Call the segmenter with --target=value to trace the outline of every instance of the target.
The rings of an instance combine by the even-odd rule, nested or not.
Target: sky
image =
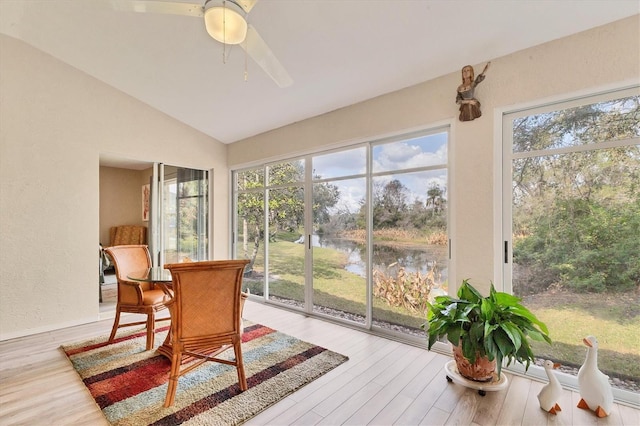
[[[436,185],[443,189],[447,189],[447,144],[448,132],[436,133],[404,140],[375,144],[372,148],[372,170],[375,184],[383,185],[396,178],[408,189],[409,194],[408,204],[418,200],[425,201],[427,191],[431,186]],[[362,146],[349,150],[326,154],[313,157],[314,176],[319,176],[323,179],[342,179],[330,181],[338,187],[342,198],[335,209],[340,210],[348,209],[352,213],[359,209],[360,201],[365,197],[366,191],[364,174],[366,170],[366,147]]]

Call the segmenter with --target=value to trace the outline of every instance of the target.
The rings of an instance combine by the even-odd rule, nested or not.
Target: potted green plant
[[[422,324],[428,335],[428,348],[431,349],[434,343],[445,336],[452,345],[459,373],[469,379],[477,381],[492,381],[496,368],[499,379],[504,359],[508,366],[514,361],[524,364],[526,370],[535,359],[528,340],[530,339],[551,343],[546,325],[520,303],[522,299],[510,294],[496,291],[492,283],[489,296],[484,297],[465,279],[458,290],[457,298],[446,295],[435,297],[432,303],[428,303],[427,323]]]

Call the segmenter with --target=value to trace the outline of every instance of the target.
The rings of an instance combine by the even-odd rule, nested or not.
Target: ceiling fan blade
[[[204,9],[202,5],[198,4],[175,2],[170,2],[151,0],[111,0],[111,3],[114,9],[120,11],[127,11],[145,13],[154,13],[200,17],[204,16]]]
[[[258,1],[259,0],[236,0],[236,3],[248,14],[252,9]]]
[[[249,25],[245,41],[239,45],[248,52],[248,54],[281,88],[287,87],[293,85],[293,80],[252,25]]]

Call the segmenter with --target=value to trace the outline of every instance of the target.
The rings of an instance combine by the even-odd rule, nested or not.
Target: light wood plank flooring
[[[600,420],[589,412],[576,408],[580,395],[566,389],[560,402],[563,411],[556,416],[547,414],[539,408],[536,396],[543,384],[529,379],[509,374],[509,388],[498,392],[489,392],[483,397],[474,391],[446,381],[443,366],[450,359],[446,356],[291,312],[250,301],[245,306],[245,319],[265,325],[349,356],[350,360],[248,421],[248,425],[436,425],[447,424],[470,425],[591,425],[600,424],[640,426],[640,410],[617,404],[609,417]],[[99,322],[12,340],[0,343],[0,425],[105,425],[105,419],[59,347],[63,344],[108,333],[112,323],[111,318]]]

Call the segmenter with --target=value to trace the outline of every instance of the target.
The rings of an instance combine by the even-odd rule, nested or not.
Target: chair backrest
[[[173,302],[170,307],[172,318],[172,331],[174,337],[180,340],[215,335],[236,335],[242,332],[241,316],[242,312],[241,295],[241,287],[244,269],[249,260],[221,260],[184,263],[166,264],[165,268],[171,271],[174,296]]]
[[[116,276],[119,281],[132,281],[126,277],[130,273],[134,271],[146,269],[151,267],[151,260],[150,253],[146,245],[121,245],[105,248],[104,250],[111,258],[115,266]]]

